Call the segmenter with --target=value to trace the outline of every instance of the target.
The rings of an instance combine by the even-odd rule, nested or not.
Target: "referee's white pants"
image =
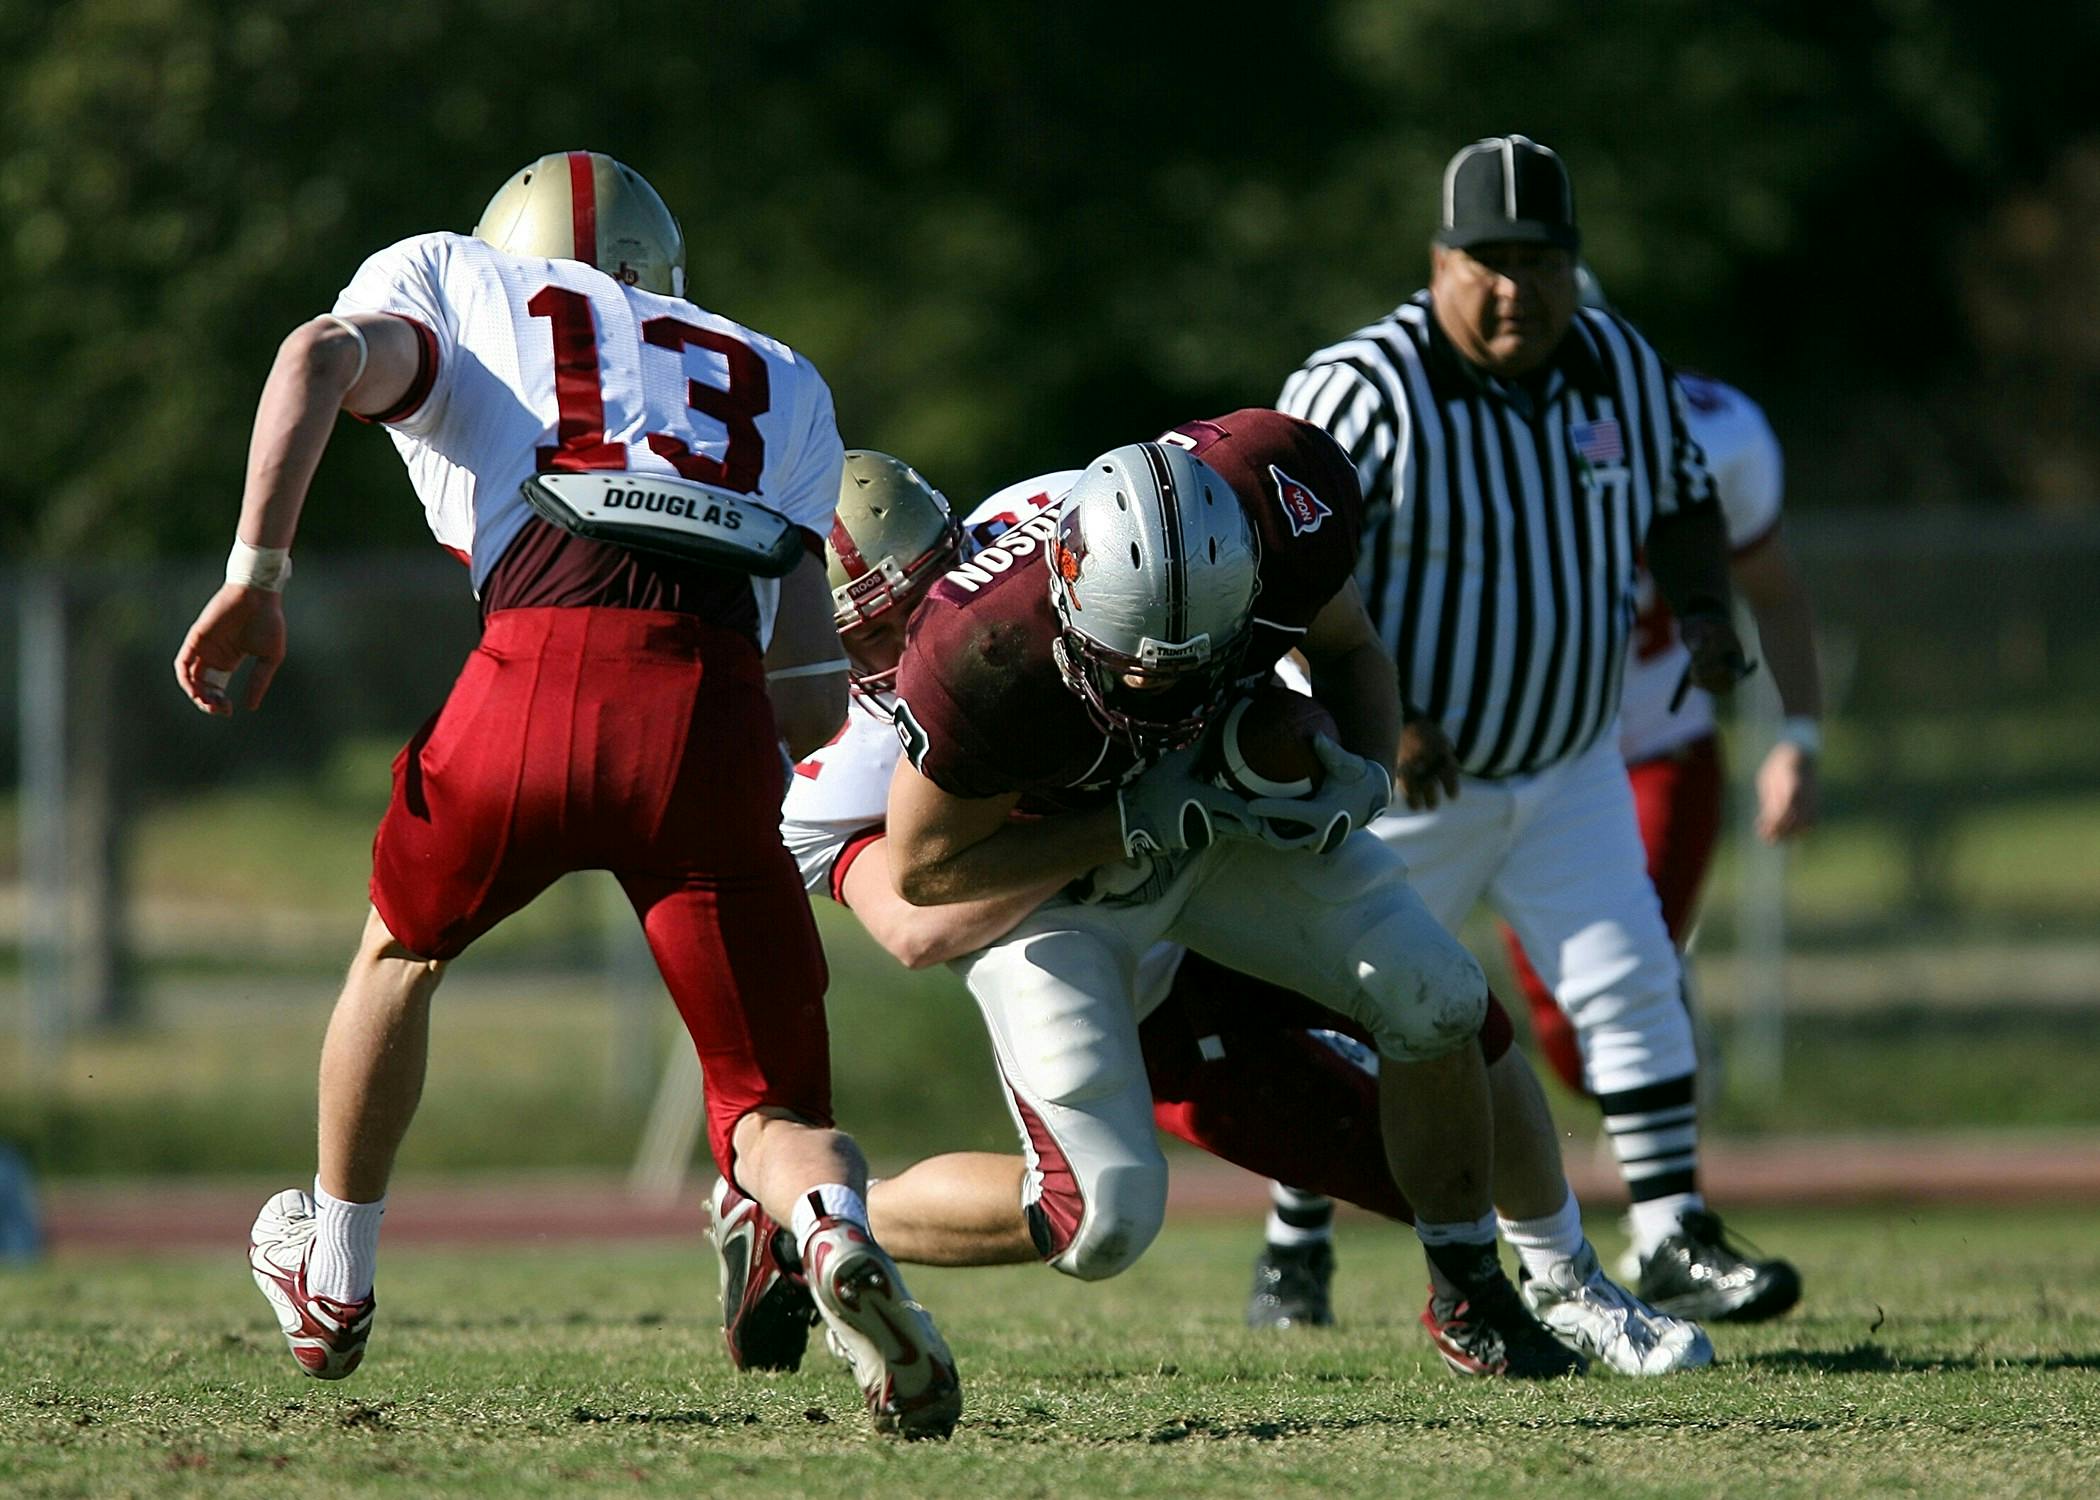
[[[1176,944],[1317,1001],[1364,1024],[1385,1054],[1403,1062],[1437,1057],[1471,1044],[1486,1010],[1486,983],[1477,964],[1409,889],[1400,861],[1374,838],[1359,833],[1331,857],[1228,840],[1190,862],[1157,899],[1134,905],[1050,900],[996,944],[954,962],[984,1015],[1027,1165],[1022,1198],[1043,1257],[1059,1269],[1086,1280],[1112,1276],[1136,1261],[1163,1221],[1168,1171],[1157,1138],[1137,1023],[1170,984]]]
[[[1460,796],[1431,812],[1394,811],[1375,821],[1371,831],[1406,861],[1409,881],[1433,914],[1453,932],[1482,898],[1509,923],[1579,1035],[1588,1087],[1601,1096],[1684,1077],[1695,1070],[1693,1028],[1682,998],[1682,967],[1648,874],[1628,775],[1612,731],[1585,752],[1539,773],[1500,780],[1462,777]]]

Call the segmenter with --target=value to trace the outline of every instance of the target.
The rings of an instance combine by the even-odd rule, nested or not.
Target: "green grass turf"
[[[800,1375],[734,1378],[713,1328],[713,1264],[697,1246],[389,1252],[370,1366],[345,1384],[324,1386],[297,1375],[235,1253],[155,1262],[80,1260],[0,1276],[0,1490],[10,1495],[459,1495],[1162,1496],[2093,1495],[2100,1487],[2100,1216],[1973,1211],[1913,1215],[1759,1216],[1759,1234],[1803,1264],[1810,1301],[1778,1324],[1718,1331],[1719,1369],[1648,1383],[1602,1376],[1538,1386],[1461,1382],[1442,1374],[1415,1326],[1420,1260],[1401,1233],[1360,1221],[1342,1226],[1339,1329],[1277,1337],[1237,1326],[1254,1225],[1175,1225],[1136,1269],[1112,1283],[1079,1285],[1036,1267],[913,1275],[957,1350],[968,1388],[965,1422],[950,1445],[897,1446],[870,1438],[844,1370],[819,1352]]]

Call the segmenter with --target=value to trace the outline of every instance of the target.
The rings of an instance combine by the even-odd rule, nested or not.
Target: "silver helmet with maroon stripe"
[[[826,550],[837,630],[853,662],[853,681],[866,693],[893,688],[902,625],[928,586],[961,558],[962,531],[944,496],[903,461],[876,451],[850,450],[845,455],[836,514]],[[879,655],[882,663],[872,666],[869,658]]]
[[[1118,448],[1092,461],[1061,504],[1057,534],[1049,543],[1050,589],[1061,633],[1054,648],[1062,677],[1107,731],[1123,733],[1141,750],[1154,752],[1192,743],[1224,695],[1248,643],[1258,582],[1259,546],[1237,496],[1223,476],[1182,448],[1149,441]]]
[[[653,187],[637,172],[603,153],[571,151],[547,154],[514,174],[492,197],[473,230],[473,235],[510,254],[582,261],[626,283],[666,295],[684,296],[685,246],[680,226]]]

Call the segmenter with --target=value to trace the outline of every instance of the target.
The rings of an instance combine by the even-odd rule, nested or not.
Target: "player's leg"
[[[955,1267],[1026,1263],[1039,1258],[1022,1205],[1029,1165],[1021,1155],[980,1152],[957,1152],[926,1158],[875,1184],[870,1193],[871,1220],[881,1240],[900,1260],[917,1264]]]
[[[1696,1058],[1690,1018],[1682,1000],[1680,963],[1647,872],[1627,777],[1611,745],[1600,743],[1537,787],[1509,859],[1490,889],[1490,899],[1513,926],[1567,1012],[1583,1045],[1587,1082],[1604,1114],[1607,1137],[1628,1184],[1637,1250],[1651,1260],[1661,1245],[1709,1222],[1697,1182]],[[1668,1310],[1700,1318],[1767,1314],[1797,1296],[1798,1278],[1781,1262],[1762,1273],[1722,1265],[1734,1253],[1716,1238],[1703,1268],[1746,1283],[1714,1297],[1691,1297],[1643,1276],[1643,1294]]]
[[[1188,1143],[1256,1173],[1301,1184],[1270,1181],[1271,1208],[1246,1310],[1249,1326],[1277,1329],[1332,1323],[1329,1289],[1334,1269],[1332,1230],[1335,1197],[1411,1223],[1412,1214],[1385,1164],[1379,1120],[1375,1053],[1367,1041],[1341,1033],[1353,1023],[1294,994],[1190,952],[1181,959],[1168,994],[1141,1022],[1140,1031],[1158,1126]]]
[[[1492,1196],[1492,1115],[1486,1069],[1474,1039],[1488,1003],[1487,987],[1477,964],[1411,891],[1398,858],[1374,838],[1360,834],[1332,856],[1279,852],[1251,842],[1222,845],[1212,852],[1170,936],[1226,965],[1291,989],[1362,1024],[1380,1053],[1379,1117],[1388,1166],[1417,1212],[1416,1232],[1424,1246],[1442,1307],[1429,1323],[1447,1362],[1466,1373],[1555,1374],[1581,1367],[1522,1306],[1497,1260]],[[1450,1329],[1463,1326],[1468,1338],[1455,1340]]]
[[[721,1256],[725,1340],[739,1368],[791,1368],[799,1363],[814,1313],[829,1327],[833,1348],[851,1365],[877,1430],[912,1436],[947,1436],[961,1411],[961,1393],[952,1354],[868,1225],[866,1164],[854,1140],[832,1123],[822,952],[791,862],[775,839],[765,868],[676,881],[628,872],[621,877],[700,1059],[707,1104],[710,1147],[722,1178],[713,1195],[715,1245]]]
[[[538,893],[558,873],[529,834],[533,761],[515,725],[517,693],[530,690],[526,673],[478,650],[469,659],[444,706],[395,758],[392,799],[374,841],[371,914],[330,1023],[320,1066],[318,1168],[314,1191],[287,1189],[266,1203],[251,1232],[250,1267],[304,1371],[322,1378],[341,1378],[360,1363],[371,1324],[378,1238],[393,1161],[420,1099],[427,1054],[428,1008],[446,961]],[[505,838],[507,829],[528,824],[528,836]]]
[[[939,1161],[921,1164],[911,1184],[921,1210],[906,1229],[915,1255],[953,1256],[960,1231],[982,1231],[986,1259],[1012,1260],[1024,1238],[1034,1256],[1081,1280],[1111,1277],[1134,1263],[1156,1236],[1164,1215],[1168,1171],[1151,1122],[1151,1103],[1132,1005],[1138,955],[1150,944],[1157,915],[1143,907],[1112,908],[1053,901],[999,943],[957,963],[984,1018],[1025,1161],[1018,1197],[1004,1197],[1008,1180],[999,1172],[948,1173],[954,1189],[944,1209],[932,1187]],[[902,1191],[892,1200],[878,1195],[878,1208],[903,1210],[908,1202]]]
[[[1669,754],[1628,767],[1648,872],[1656,889],[1665,922],[1673,940],[1682,948],[1696,920],[1698,902],[1718,838],[1723,814],[1724,772],[1717,737],[1709,735]]]
[[[1433,912],[1457,911],[1460,915],[1474,903],[1498,850],[1499,792],[1486,785],[1462,807],[1450,804],[1441,815],[1405,815],[1379,820],[1379,836],[1407,840],[1410,881]],[[1247,1316],[1253,1325],[1278,1327],[1301,1321],[1318,1321],[1314,1286],[1324,1295],[1321,1242],[1331,1236],[1332,1198],[1299,1185],[1273,1179],[1264,1250],[1257,1259]],[[1280,1294],[1287,1285],[1307,1290],[1287,1302]],[[1313,1314],[1300,1319],[1291,1303],[1302,1302]],[[1462,835],[1453,828],[1454,820],[1465,825]]]

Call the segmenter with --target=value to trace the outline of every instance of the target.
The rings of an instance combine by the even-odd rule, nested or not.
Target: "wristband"
[[[1823,745],[1819,721],[1815,717],[1804,715],[1795,715],[1784,718],[1777,735],[1777,742],[1793,745],[1810,757],[1818,756]]]
[[[271,592],[281,592],[293,572],[288,548],[268,548],[252,546],[237,538],[228,557],[225,578],[227,583],[260,589]]]

